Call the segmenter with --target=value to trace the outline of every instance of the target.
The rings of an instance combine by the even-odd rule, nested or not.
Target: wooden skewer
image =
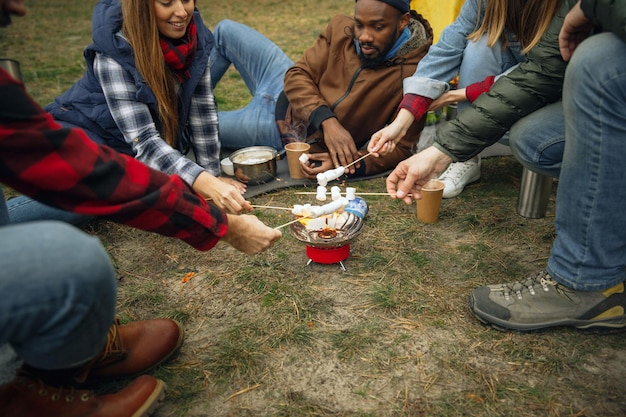
[[[263,205],[250,205],[254,208],[260,208],[271,209],[286,210],[291,211],[294,209],[286,207],[282,207]]]
[[[346,168],[347,168],[353,165],[367,157],[373,154],[372,153],[372,151],[357,159],[351,163],[343,167]]]
[[[357,195],[363,195],[378,196],[376,195],[385,196],[389,196],[392,195],[386,192],[365,192],[363,193],[359,192],[354,193]],[[317,195],[317,193],[315,192],[295,192],[295,194],[304,195]],[[326,192],[326,194],[331,194],[330,192]],[[409,196],[413,195],[409,193],[408,196]]]
[[[279,226],[274,227],[275,230],[277,230],[294,223],[299,221],[305,218],[308,218],[308,216],[305,216],[301,217],[286,223]]]

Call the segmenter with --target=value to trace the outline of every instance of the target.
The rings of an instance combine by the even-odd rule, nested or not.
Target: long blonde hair
[[[122,0],[122,32],[133,49],[136,68],[156,97],[160,124],[160,134],[167,143],[172,146],[176,145],[178,134],[178,111],[177,84],[171,72],[166,66],[165,60],[160,45],[159,36],[154,9],[154,0]]]
[[[506,45],[504,31],[506,30],[516,35],[522,48],[522,52],[526,54],[538,43],[562,4],[562,0],[487,0],[485,10],[484,18],[476,30],[468,36],[468,40],[477,41],[486,33],[488,46],[492,47],[500,39]],[[479,17],[483,1],[478,0]]]

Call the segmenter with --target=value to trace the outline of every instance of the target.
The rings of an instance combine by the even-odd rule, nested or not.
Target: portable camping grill
[[[336,216],[313,219],[303,219],[290,225],[290,229],[293,236],[298,240],[306,244],[306,253],[309,260],[307,266],[312,262],[323,264],[339,264],[342,270],[346,270],[343,261],[348,258],[350,251],[350,242],[361,233],[363,225],[363,218],[359,217],[352,213],[344,213],[340,216]]]

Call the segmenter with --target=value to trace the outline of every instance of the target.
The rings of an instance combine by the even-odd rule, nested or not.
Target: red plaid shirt
[[[63,129],[27,95],[23,87],[4,71],[0,69],[0,182],[22,193],[52,206],[77,213],[103,217],[137,228],[180,239],[200,250],[207,250],[213,247],[227,231],[227,215],[214,206],[208,204],[177,176],[168,176],[110,148],[93,143],[80,129]]]

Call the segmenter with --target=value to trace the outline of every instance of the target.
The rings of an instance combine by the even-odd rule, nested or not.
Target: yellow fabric
[[[419,13],[428,20],[433,29],[434,35],[433,43],[437,43],[441,31],[455,20],[465,0],[411,0],[411,8]]]

